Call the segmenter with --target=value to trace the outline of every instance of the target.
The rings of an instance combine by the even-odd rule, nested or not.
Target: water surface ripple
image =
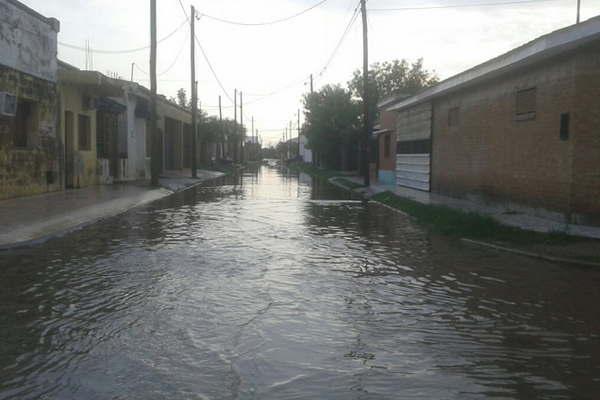
[[[377,205],[354,200],[324,183],[263,167],[236,178],[228,178],[133,211],[31,249],[0,253],[0,399],[373,399],[593,399],[600,395],[600,271],[576,268],[467,247],[456,241],[430,234],[409,219]]]

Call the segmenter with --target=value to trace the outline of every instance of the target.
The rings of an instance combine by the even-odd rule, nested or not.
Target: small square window
[[[460,121],[460,108],[458,107],[453,107],[455,108],[451,108],[448,112],[448,126],[450,127],[454,127],[459,125]]]
[[[536,88],[528,88],[530,89],[521,90],[517,92],[516,97],[516,119],[520,121],[524,120],[528,120],[535,119],[536,115],[536,102],[537,92]]]
[[[84,151],[91,151],[91,124],[90,117],[86,115],[78,114],[78,138],[79,150]]]

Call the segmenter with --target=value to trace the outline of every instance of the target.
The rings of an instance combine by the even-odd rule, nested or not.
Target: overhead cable
[[[231,20],[214,16],[200,12],[198,17],[202,17],[214,20],[222,23],[241,26],[259,26],[272,25],[288,21],[295,18],[300,16],[318,7],[329,0],[321,0],[315,4],[299,12],[292,15],[281,18],[268,21],[254,22],[248,22]]]
[[[92,48],[91,50],[93,53],[106,54],[120,54],[133,53],[143,51],[149,49],[151,45],[136,48],[119,50],[108,50],[96,49]],[[187,20],[184,20],[177,28],[167,35],[157,41],[157,44],[165,41],[172,37],[176,33],[186,24]],[[64,47],[82,51],[87,52],[91,49],[84,47],[78,46],[58,41],[58,44]]]
[[[554,1],[556,0],[523,0],[519,1],[507,1],[503,2],[481,3],[459,4],[448,5],[428,6],[407,7],[385,8],[371,8],[367,11],[375,12],[398,11],[425,10],[443,9],[460,8],[484,7],[491,6],[516,5],[527,4]]]

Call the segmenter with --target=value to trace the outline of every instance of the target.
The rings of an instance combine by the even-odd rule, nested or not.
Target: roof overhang
[[[94,94],[101,96],[114,97],[121,96],[123,93],[123,86],[119,81],[105,76],[97,71],[87,71],[64,69],[59,69],[58,74],[58,79],[59,83],[73,85],[83,87],[89,90],[93,90]]]
[[[495,78],[506,73],[559,55],[596,41],[600,40],[600,17],[596,17],[586,21],[551,33],[538,38],[526,44],[459,74],[447,79],[432,87],[425,90],[420,93],[405,100],[387,107],[386,111],[399,111],[406,108],[411,107],[448,93]]]

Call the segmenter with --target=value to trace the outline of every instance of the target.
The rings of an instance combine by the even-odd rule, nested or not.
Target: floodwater
[[[401,215],[380,206],[354,200],[326,184],[263,167],[258,170],[177,195],[31,249],[0,253],[0,399],[521,399],[591,399],[600,397],[600,271],[555,264],[469,247],[458,241],[433,235]]]

